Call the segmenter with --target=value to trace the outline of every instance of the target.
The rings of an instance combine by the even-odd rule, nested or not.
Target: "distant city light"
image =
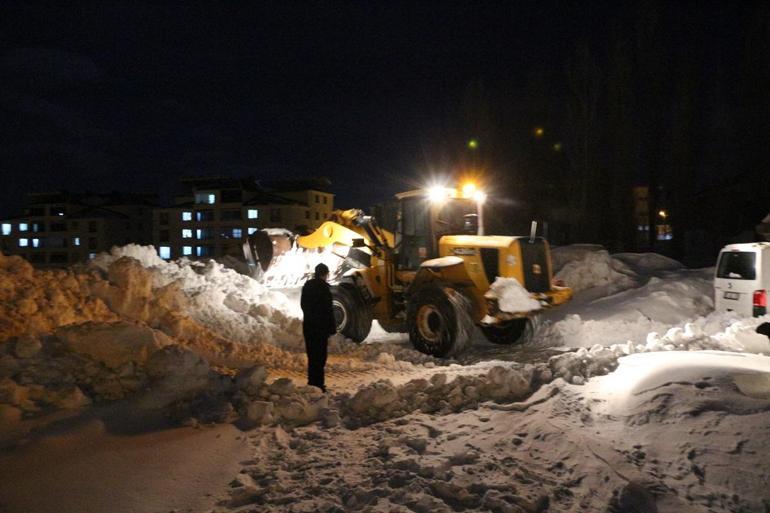
[[[80,238],[78,237],[74,237],[73,240],[73,245],[76,246],[80,246]]]
[[[658,213],[659,216],[664,219],[667,218],[668,213],[664,210],[660,210]]]
[[[12,230],[12,225],[9,223],[3,223],[2,226],[2,235],[10,235]]]
[[[540,136],[541,138],[544,134],[544,129],[541,127],[535,127],[534,131],[534,135],[539,138]]]
[[[474,138],[475,139],[470,139],[467,144],[468,148],[472,150],[473,150],[477,149],[479,145],[478,140]]]
[[[554,143],[552,147],[554,151],[559,152],[562,150],[562,143],[560,142],[556,142],[558,143]]]

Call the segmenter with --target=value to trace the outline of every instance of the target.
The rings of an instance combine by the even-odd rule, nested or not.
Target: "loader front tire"
[[[516,343],[522,340],[528,324],[530,320],[525,318],[503,322],[498,325],[482,326],[481,329],[485,337],[491,342],[496,344],[509,345]]]
[[[354,341],[354,342],[359,343],[366,339],[371,329],[373,317],[373,312],[371,306],[367,305],[359,292],[354,288],[347,286],[334,286],[332,289],[332,304],[337,332]]]
[[[468,299],[455,289],[450,287],[442,287],[437,284],[429,284],[422,287],[410,297],[407,308],[407,324],[411,342],[418,351],[437,357],[445,357],[459,354],[467,346],[473,331],[473,323],[470,311],[470,303]]]

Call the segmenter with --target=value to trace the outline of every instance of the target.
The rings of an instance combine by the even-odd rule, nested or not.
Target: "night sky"
[[[0,35],[0,167],[3,179],[0,214],[16,214],[26,192],[62,188],[74,190],[125,190],[167,193],[176,190],[178,177],[206,175],[254,175],[259,178],[329,176],[341,206],[365,206],[423,182],[427,176],[450,172],[467,160],[465,140],[478,136],[483,163],[492,176],[517,172],[534,126],[546,126],[550,142],[560,142],[559,131],[565,117],[565,65],[580,40],[602,49],[613,26],[633,18],[639,9],[592,2],[420,2],[417,6],[392,2],[186,2],[133,2],[61,2],[57,8],[34,2],[3,2]],[[702,46],[698,63],[704,75],[723,72],[712,66],[710,50],[723,47],[725,61],[740,53],[745,22],[754,14],[752,3],[733,8],[726,4],[676,2],[659,13],[669,42]]]

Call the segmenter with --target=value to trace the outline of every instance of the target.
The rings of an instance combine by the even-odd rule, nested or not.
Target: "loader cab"
[[[417,270],[424,261],[438,257],[439,251],[439,240],[445,235],[477,235],[480,231],[480,204],[472,198],[459,197],[453,189],[446,189],[445,197],[438,197],[435,193],[431,195],[424,190],[410,191],[397,195],[398,205],[397,215],[396,246],[398,270]]]

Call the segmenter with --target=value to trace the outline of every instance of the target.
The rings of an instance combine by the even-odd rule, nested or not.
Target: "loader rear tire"
[[[496,344],[507,345],[514,344],[522,340],[525,332],[530,321],[526,317],[505,322],[495,326],[482,326],[481,329],[486,338],[491,342]]]
[[[470,311],[470,302],[465,296],[455,289],[450,287],[443,287],[437,284],[427,284],[410,297],[407,308],[407,323],[411,342],[418,351],[437,357],[445,357],[458,354],[463,351],[470,339],[473,332],[473,323]]]
[[[332,306],[334,314],[337,331],[357,343],[359,343],[366,339],[371,329],[373,317],[373,311],[371,306],[367,305],[360,293],[354,288],[347,286],[334,286],[332,289]]]

